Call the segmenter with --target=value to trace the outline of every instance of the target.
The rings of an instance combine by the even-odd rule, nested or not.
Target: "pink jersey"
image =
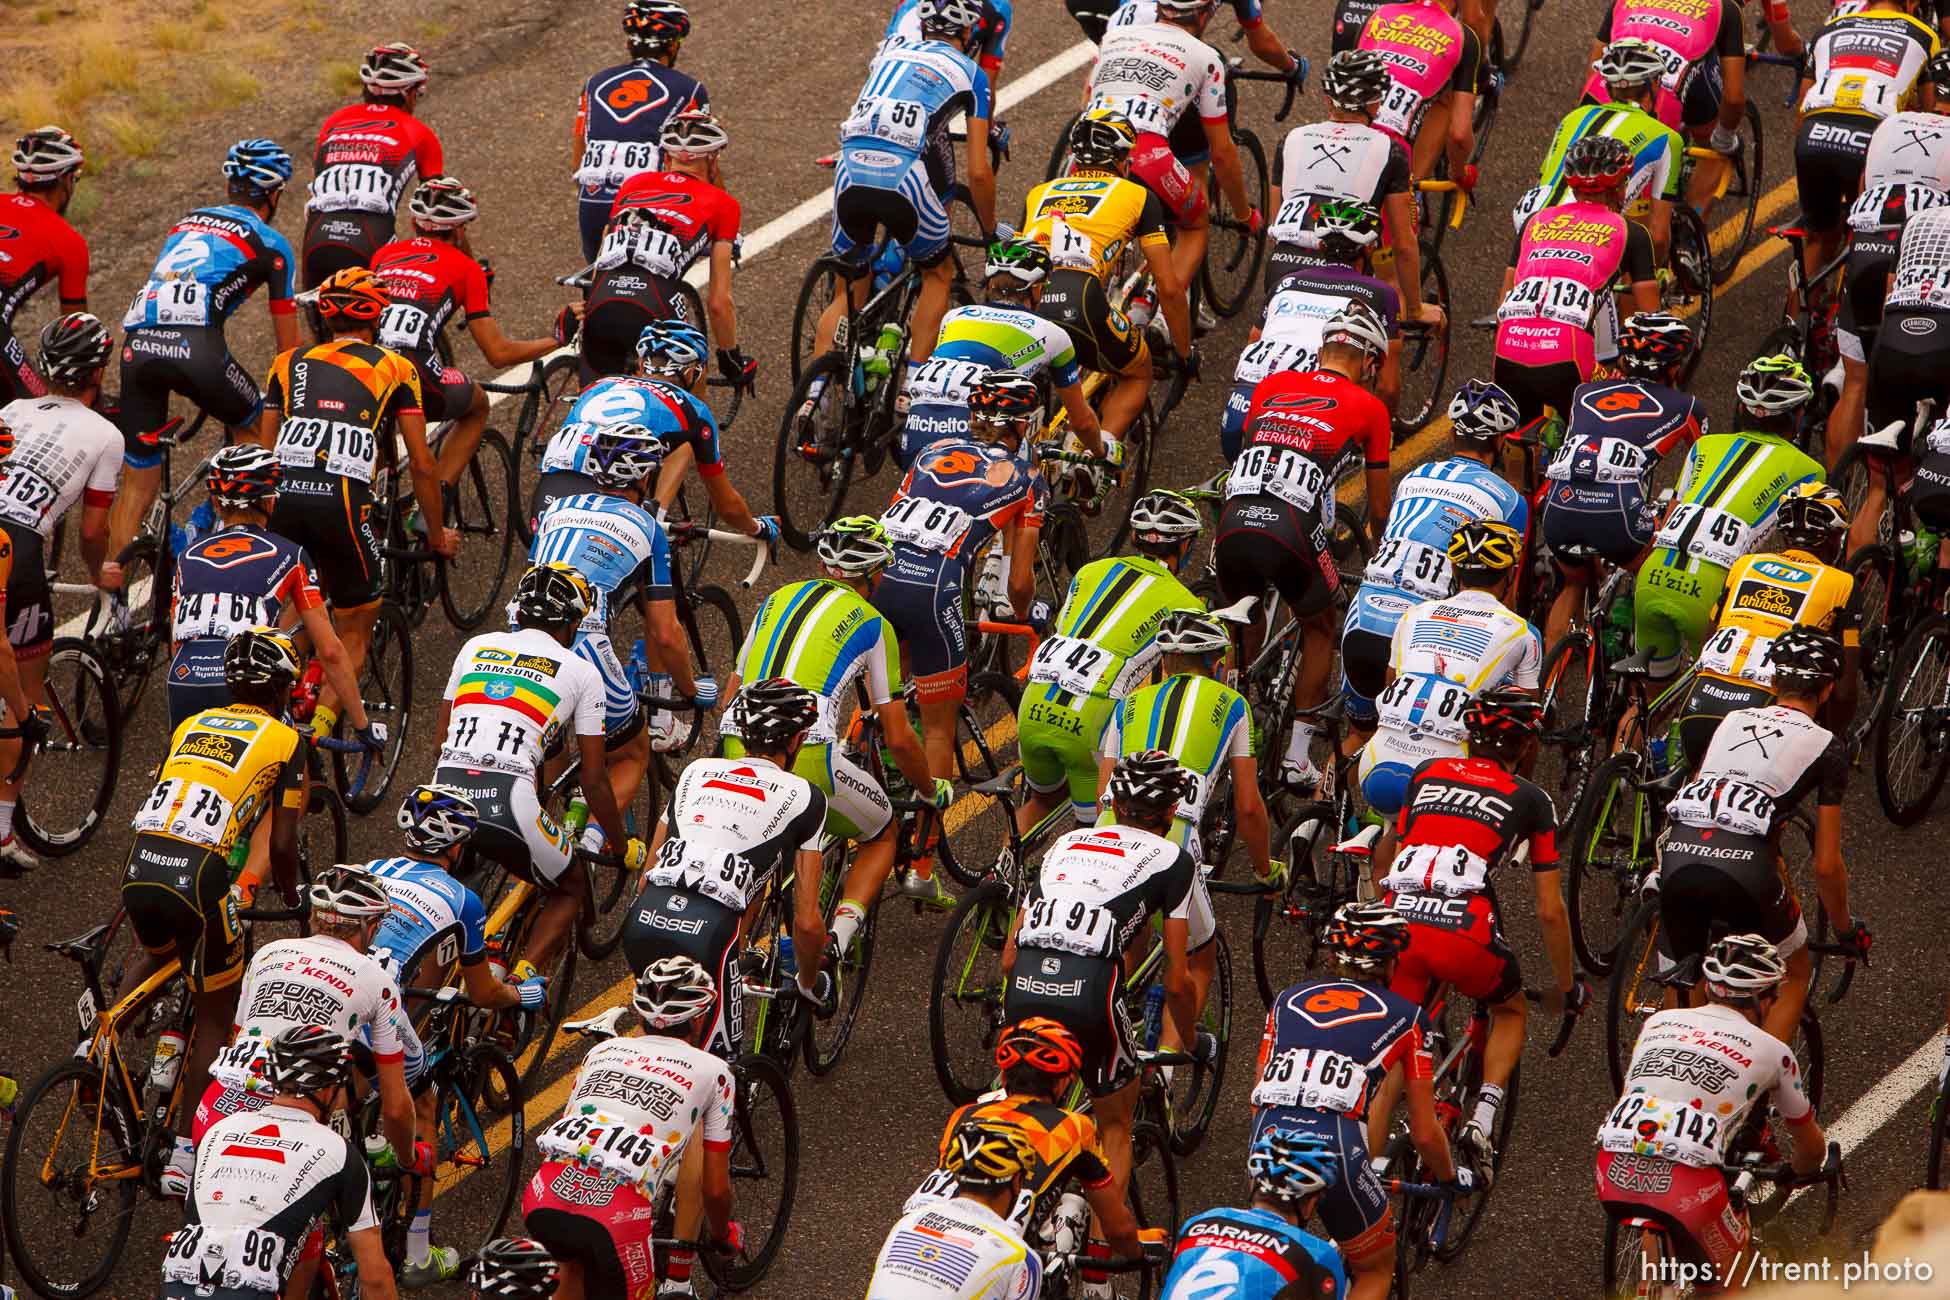
[[[1691,69],[1713,55],[1722,14],[1721,0],[1616,0],[1611,27],[1612,41],[1629,38],[1643,39],[1658,48],[1667,63],[1655,95],[1654,113],[1663,124],[1675,130],[1682,130],[1680,91]],[[1582,93],[1601,104],[1610,98],[1601,79],[1593,72]]]
[[[1623,262],[1628,240],[1627,218],[1601,205],[1576,201],[1543,209],[1528,221],[1521,234],[1513,288],[1499,308],[1494,354],[1516,363],[1535,366],[1575,361],[1584,380],[1590,378],[1595,362],[1598,332],[1615,336],[1615,301],[1610,287]]]
[[[1434,0],[1414,0],[1409,3],[1387,4],[1374,12],[1359,38],[1359,48],[1379,51],[1388,62],[1392,83],[1372,123],[1411,147],[1428,105],[1450,86],[1466,48],[1461,22]]]

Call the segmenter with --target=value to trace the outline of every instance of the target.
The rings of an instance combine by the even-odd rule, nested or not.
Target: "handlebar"
[[[1418,191],[1434,193],[1453,193],[1456,197],[1448,223],[1449,229],[1460,230],[1472,198],[1470,192],[1452,179],[1424,179],[1417,182]]]
[[[1834,990],[1827,996],[1827,1002],[1832,1005],[1840,1002],[1850,989],[1857,970],[1858,961],[1863,965],[1869,964],[1868,959],[1858,953],[1854,947],[1840,943],[1819,943],[1811,941],[1805,945],[1811,955],[1836,956],[1843,958],[1845,962],[1844,971]]]
[[[667,535],[674,544],[681,545],[699,540],[748,545],[755,548],[752,566],[740,582],[742,589],[751,589],[769,562],[775,558],[776,544],[767,542],[757,537],[699,524],[679,522],[667,522],[664,526]]]
[[[1227,61],[1227,78],[1231,81],[1245,81],[1281,84],[1286,88],[1281,107],[1275,114],[1275,122],[1285,122],[1295,105],[1297,95],[1305,91],[1305,83],[1310,67],[1308,60],[1296,54],[1297,67],[1291,72],[1247,70],[1242,65],[1244,60],[1235,55]]]
[[[1462,1194],[1459,1188],[1442,1184],[1416,1183],[1397,1179],[1385,1180],[1390,1192],[1413,1198],[1436,1200],[1440,1202],[1435,1218],[1430,1228],[1430,1244],[1438,1249],[1445,1244],[1456,1200]]]
[[[1571,1009],[1568,998],[1556,1038],[1547,1053],[1550,1058],[1555,1059],[1563,1052],[1584,1010],[1590,1006],[1588,997],[1586,1007],[1575,1011]],[[1540,991],[1526,987],[1523,993],[1527,1001],[1541,1004],[1545,997]]]
[[[1750,47],[1744,52],[1747,65],[1761,64],[1794,69],[1795,76],[1783,101],[1784,105],[1792,106],[1796,100],[1800,82],[1806,75],[1806,54],[1790,55],[1769,51],[1763,51],[1756,47]]]

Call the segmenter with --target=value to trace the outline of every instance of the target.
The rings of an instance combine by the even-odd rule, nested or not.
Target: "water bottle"
[[[564,818],[564,825],[571,836],[578,835],[590,823],[590,808],[585,799],[582,790],[578,787],[569,801]]]
[[[1664,776],[1668,770],[1668,738],[1663,735],[1653,735],[1649,745],[1653,770],[1655,775]]]
[[[987,607],[999,607],[1008,605],[1005,572],[1005,558],[1000,545],[991,548],[985,558],[976,590],[978,603]]]
[[[1144,1029],[1143,1044],[1144,1050],[1155,1051],[1160,1038],[1165,997],[1164,986],[1159,982],[1153,982],[1146,990],[1144,1008]]]
[[[362,1144],[368,1165],[376,1170],[389,1171],[398,1168],[397,1157],[386,1138],[379,1134],[373,1134],[364,1138]]]
[[[509,976],[511,982],[518,984],[537,977],[540,973],[537,967],[525,959],[518,959],[510,969]]]
[[[214,509],[210,502],[206,499],[195,507],[189,515],[188,524],[189,537],[192,543],[198,538],[216,530],[217,522]]]
[[[1607,665],[1626,657],[1631,646],[1635,620],[1633,597],[1628,591],[1615,599],[1608,610],[1601,631],[1601,644]]]
[[[796,979],[797,969],[793,938],[788,935],[780,935],[777,942],[780,972],[783,977]]]
[[[873,292],[877,294],[883,290],[905,266],[905,252],[899,244],[889,242],[885,247],[873,264],[874,280]]]
[[[1090,1212],[1087,1201],[1074,1191],[1061,1196],[1051,1220],[1054,1254],[1066,1255],[1080,1250],[1087,1244]]]
[[[1942,539],[1940,535],[1926,527],[1918,528],[1917,574],[1919,581],[1927,577],[1934,572],[1937,566],[1937,556]]]
[[[172,1029],[161,1034],[156,1043],[149,1076],[151,1089],[160,1097],[167,1097],[173,1090],[182,1067],[187,1040],[182,1032]]]
[[[231,879],[234,883],[248,861],[250,849],[250,842],[248,836],[240,835],[229,851],[227,859]]]

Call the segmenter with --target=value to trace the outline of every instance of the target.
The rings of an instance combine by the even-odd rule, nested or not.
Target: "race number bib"
[[[1892,307],[1950,308],[1950,264],[1915,258],[1901,259],[1886,305]]]
[[[880,519],[890,541],[930,552],[946,553],[952,550],[967,533],[972,523],[972,517],[957,506],[920,497],[907,497],[893,504]]]
[[[423,308],[413,303],[394,303],[386,308],[379,318],[377,336],[381,346],[401,350],[419,350],[425,342],[430,319]]]
[[[1762,686],[1771,686],[1774,678],[1774,668],[1767,658],[1773,638],[1758,635],[1738,627],[1729,626],[1718,629],[1708,640],[1701,651],[1698,666],[1703,670],[1727,676],[1736,676]],[[1740,654],[1745,647],[1744,662]]]
[[[1120,656],[1080,638],[1054,635],[1041,643],[1030,666],[1029,681],[1051,684],[1066,692],[1077,695],[1095,695],[1123,664]]]
[[[1115,955],[1116,917],[1107,909],[1082,900],[1060,896],[1037,898],[1029,905],[1017,936],[1018,946],[1057,950],[1087,957],[1110,957]]]
[[[1404,847],[1397,855],[1385,882],[1386,890],[1450,896],[1471,896],[1481,893],[1487,886],[1490,868],[1487,860],[1462,845],[1440,846],[1423,844]]]
[[[1234,373],[1234,383],[1256,384],[1271,374],[1281,371],[1308,371],[1316,368],[1317,351],[1314,347],[1290,340],[1264,337],[1247,345],[1241,354]]]
[[[1453,569],[1445,551],[1415,540],[1398,538],[1385,538],[1364,572],[1364,581],[1407,591],[1425,599],[1438,599],[1452,595],[1454,588]]]
[[[579,185],[600,188],[617,187],[634,175],[656,169],[660,162],[658,146],[654,143],[591,140],[586,143],[580,164],[575,173],[575,179]]]
[[[1762,836],[1769,834],[1774,824],[1776,807],[1775,800],[1763,790],[1751,784],[1722,777],[1701,777],[1683,786],[1668,806],[1668,817],[1675,822],[1694,828],[1719,827],[1741,835]]]
[[[234,806],[222,793],[204,784],[178,777],[161,781],[139,808],[131,824],[133,831],[162,834],[199,845],[211,851],[218,849],[231,822]]]
[[[567,1159],[605,1175],[640,1187],[650,1184],[661,1172],[660,1146],[668,1147],[659,1133],[639,1131],[643,1126],[629,1124],[598,1113],[581,1115],[564,1115],[544,1132],[537,1146],[547,1155]]]
[[[647,883],[659,887],[680,889],[706,897],[735,912],[746,908],[755,873],[754,865],[743,854],[719,850],[692,843],[674,835],[665,840],[647,876]]]
[[[1462,716],[1472,697],[1471,692],[1460,684],[1436,677],[1408,672],[1397,677],[1376,700],[1381,725],[1414,738],[1433,737],[1459,744],[1467,738]]]
[[[326,168],[311,182],[309,207],[323,211],[354,210],[377,213],[391,213],[395,200],[393,179],[383,167],[371,164],[337,164]]]
[[[173,631],[174,639],[179,641],[203,638],[228,638],[242,631],[271,623],[263,596],[239,593],[188,593],[176,600]]]
[[[1950,196],[1935,187],[1911,181],[1896,181],[1867,188],[1851,205],[1847,220],[1850,227],[1858,232],[1871,233],[1891,229],[1884,221],[1885,213],[1894,200],[1900,200],[1899,212],[1906,218],[1924,210],[1950,202]]]
[[[1368,1077],[1358,1062],[1342,1054],[1328,1050],[1293,1048],[1271,1055],[1251,1096],[1252,1105],[1302,1107],[1344,1114],[1358,1112],[1362,1104]]]
[[[1405,137],[1413,135],[1425,102],[1421,94],[1403,82],[1391,80],[1381,106],[1373,120],[1374,125]]]
[[[278,1233],[256,1228],[225,1228],[204,1224],[189,1224],[177,1230],[171,1237],[163,1258],[163,1283],[189,1287],[206,1294],[215,1289],[275,1294],[283,1283],[285,1240]]]
[[[1642,447],[1627,439],[1608,437],[1592,438],[1579,437],[1568,439],[1547,468],[1547,477],[1555,481],[1582,481],[1604,484],[1639,483],[1652,460]]]
[[[906,383],[911,402],[918,404],[951,404],[965,407],[970,393],[982,377],[990,372],[990,367],[971,362],[937,357],[923,362],[909,371]]]
[[[1727,511],[1697,503],[1682,503],[1675,507],[1654,538],[1654,546],[1681,550],[1688,557],[1727,568],[1751,550],[1752,526]]]
[[[1095,246],[1087,236],[1073,229],[1059,214],[1052,221],[1049,233],[1049,250],[1052,263],[1057,268],[1087,271],[1095,271],[1098,261]]]
[[[1608,1114],[1600,1130],[1598,1143],[1606,1152],[1652,1156],[1695,1167],[1712,1167],[1719,1164],[1722,1143],[1720,1118],[1704,1109],[1636,1092],[1623,1097]]]
[[[922,103],[897,99],[864,97],[857,101],[842,127],[842,140],[869,138],[913,152],[919,152],[924,142],[927,123],[927,110]]]
[[[299,417],[286,420],[279,429],[276,452],[279,463],[287,468],[319,471],[364,482],[371,481],[376,460],[376,439],[373,429],[364,426],[314,417]]]
[[[638,267],[653,275],[668,278],[681,274],[684,260],[683,248],[675,236],[659,226],[632,222],[609,230],[604,236],[595,265],[597,271],[606,271],[629,265]]]
[[[0,471],[0,517],[36,528],[44,521],[58,494],[53,483],[26,465],[7,463]]]
[[[209,307],[207,289],[202,283],[192,278],[172,278],[150,280],[134,299],[123,323],[125,329],[150,324],[188,326],[201,326],[209,323]],[[153,323],[149,318],[148,307],[153,304]]]
[[[1598,299],[1591,288],[1567,277],[1530,276],[1517,283],[1498,309],[1498,321],[1543,319],[1581,329],[1591,329]]]
[[[1263,494],[1275,496],[1301,512],[1313,512],[1326,486],[1325,473],[1310,458],[1288,448],[1261,445],[1247,448],[1234,463],[1227,485],[1227,499]]]

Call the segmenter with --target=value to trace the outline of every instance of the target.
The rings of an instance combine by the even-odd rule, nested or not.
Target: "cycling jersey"
[[[378,1063],[401,1063],[411,1080],[421,1063],[421,1046],[402,1009],[399,985],[378,958],[337,938],[317,935],[275,941],[260,949],[250,963],[240,994],[231,1044],[219,1052],[211,1067],[212,1094],[230,1091],[268,1096],[276,1091],[263,1065],[267,1047],[281,1033],[297,1026],[316,1025],[361,1037]]]
[[[1927,194],[1915,194],[1903,209],[1908,214],[1950,201],[1950,117],[1936,112],[1901,111],[1882,120],[1871,136],[1863,171],[1863,192],[1851,214],[1850,224],[1858,231],[1874,230],[1888,189],[1896,186],[1921,187]]]
[[[0,245],[6,252],[0,259],[0,402],[45,394],[46,389],[23,348],[12,336],[12,323],[23,305],[44,286],[56,282],[63,311],[81,310],[86,303],[90,253],[86,242],[50,203],[24,193],[0,195]]]
[[[1107,27],[1115,28],[1153,24],[1159,21],[1156,0],[1122,0],[1109,20]],[[1264,21],[1260,0],[1229,0],[1228,6],[1237,25],[1241,28],[1250,30],[1263,25]]]
[[[228,704],[230,694],[223,673],[223,655],[230,637],[257,626],[280,626],[284,612],[319,608],[324,603],[310,559],[299,546],[263,528],[242,523],[198,539],[178,557],[173,575],[171,640],[176,644],[168,676],[169,706],[173,727],[203,708]]]
[[[343,107],[327,117],[320,129],[315,146],[314,171],[306,207],[312,213],[352,211],[392,215],[400,199],[419,177],[436,177],[445,173],[443,150],[436,135],[424,122],[399,105],[364,102]]]
[[[1675,203],[1682,197],[1681,184],[1686,156],[1686,142],[1673,128],[1634,105],[1603,102],[1574,107],[1560,122],[1539,172],[1539,184],[1526,193],[1512,212],[1519,232],[1531,216],[1545,208],[1576,201],[1564,174],[1564,155],[1577,140],[1590,136],[1605,136],[1621,140],[1632,153],[1633,162],[1620,207],[1627,216],[1643,222],[1655,201]]]
[[[558,498],[538,516],[536,536],[529,555],[530,564],[565,563],[580,571],[593,589],[596,601],[580,625],[579,635],[606,634],[612,593],[623,591],[640,579],[651,602],[672,599],[668,540],[656,517],[642,506],[617,495],[590,493]]]
[[[1102,742],[1102,751],[1113,759],[1148,750],[1161,750],[1170,754],[1193,779],[1192,791],[1180,799],[1168,838],[1202,862],[1199,827],[1214,787],[1232,760],[1256,758],[1254,728],[1246,699],[1214,678],[1185,672],[1126,697],[1113,712]],[[1115,814],[1107,808],[1100,816],[1100,825],[1113,824]]]
[[[1829,113],[1880,120],[1908,106],[1917,92],[1922,68],[1939,47],[1938,35],[1926,24],[1897,10],[1876,8],[1856,13],[1832,15],[1808,45],[1805,77],[1813,83],[1799,105],[1801,114]]]
[[[1140,249],[1169,244],[1170,228],[1158,197],[1142,185],[1101,169],[1079,169],[1076,173],[1033,187],[1026,201],[1023,233],[1048,246],[1053,267],[1103,278],[1114,270],[1122,253],[1134,242]]]
[[[1523,225],[1508,263],[1515,273],[1512,288],[1498,308],[1495,353],[1498,361],[1528,367],[1575,366],[1579,382],[1589,379],[1597,361],[1615,356],[1618,323],[1613,281],[1621,275],[1633,283],[1654,278],[1650,239],[1642,226],[1599,204],[1576,201],[1542,209]]]
[[[1292,1296],[1337,1300],[1347,1293],[1346,1268],[1336,1248],[1272,1212],[1256,1208],[1215,1208],[1189,1217],[1179,1229],[1172,1266],[1164,1281],[1160,1300],[1198,1300],[1223,1296],[1239,1300],[1278,1300]]]
[[[1706,406],[1697,398],[1661,384],[1630,378],[1585,383],[1574,390],[1567,433],[1545,472],[1547,486],[1540,512],[1541,534],[1561,562],[1572,565],[1588,564],[1590,551],[1615,565],[1631,565],[1651,541],[1658,521],[1650,486],[1662,458],[1691,445],[1708,430]]]
[[[880,1249],[867,1290],[867,1300],[1032,1300],[1041,1295],[1042,1258],[1027,1244],[1020,1229],[978,1202],[957,1196],[908,1211],[894,1225]]]
[[[1013,17],[1011,0],[984,0],[984,17],[973,35],[980,65],[992,78],[999,71],[1006,54],[1006,45]],[[919,0],[900,0],[883,33],[882,47],[912,47],[927,39],[922,32],[918,10]]]
[[[1272,375],[1314,371],[1327,321],[1354,300],[1373,308],[1391,336],[1395,333],[1399,299],[1395,287],[1350,267],[1318,262],[1290,271],[1277,282],[1257,322],[1258,337],[1247,344],[1239,356],[1221,425],[1222,450],[1228,461],[1238,458],[1248,420],[1265,421],[1267,413],[1255,409],[1258,385]],[[1268,396],[1291,397],[1283,382],[1268,390]],[[1384,462],[1389,444],[1385,433],[1381,445]],[[1311,377],[1305,383],[1316,385],[1325,382]],[[1383,428],[1388,423],[1383,409]]]
[[[1410,164],[1407,149],[1399,139],[1376,126],[1363,122],[1324,121],[1297,126],[1288,133],[1274,161],[1274,182],[1281,195],[1280,208],[1269,218],[1268,234],[1272,242],[1313,249],[1317,242],[1312,229],[1313,213],[1321,201],[1332,199],[1363,204],[1380,210],[1390,196],[1411,192]]]
[[[1703,829],[1716,826],[1737,836],[1775,837],[1803,800],[1812,795],[1819,806],[1839,806],[1849,765],[1846,741],[1802,712],[1779,704],[1730,713],[1718,729],[1696,775],[1667,806],[1667,817],[1673,824]]]
[[[956,1108],[943,1128],[938,1159],[946,1160],[953,1133],[965,1122],[1009,1127],[1024,1139],[1034,1156],[1008,1221],[1024,1230],[1043,1220],[1043,1212],[1055,1203],[1058,1192],[1072,1180],[1083,1190],[1096,1190],[1110,1186],[1112,1176],[1093,1117],[1086,1111],[1073,1111],[1046,1100],[996,1090]],[[938,1205],[959,1192],[956,1175],[938,1167],[907,1200],[902,1211],[908,1214],[926,1205]]]
[[[444,980],[455,964],[474,966],[485,960],[485,907],[474,890],[454,879],[438,861],[401,856],[370,861],[365,868],[382,881],[393,906],[374,935],[371,954],[410,983],[409,976],[425,980]],[[430,957],[433,965],[424,971],[419,968]]]
[[[220,328],[259,283],[266,285],[274,315],[295,312],[293,277],[294,258],[288,241],[253,210],[235,203],[195,210],[170,228],[151,274],[134,297],[122,323],[125,332],[164,326]]]
[[[674,383],[652,378],[611,377],[600,379],[584,388],[543,450],[535,511],[537,515],[558,497],[598,490],[586,470],[588,450],[600,428],[617,424],[642,424],[664,442],[667,456],[685,444],[691,447],[696,472],[707,479],[725,472],[716,418],[708,404]]]
[[[1950,311],[1950,206],[1919,211],[1905,222],[1898,248],[1894,280],[1884,302],[1888,310],[1906,309]]]
[[[1479,37],[1437,0],[1409,0],[1405,3],[1383,5],[1370,16],[1359,38],[1358,48],[1377,51],[1389,63],[1390,85],[1372,122],[1412,149],[1430,104],[1454,92],[1475,94],[1482,72],[1483,57]]]
[[[1849,571],[1821,563],[1805,551],[1790,550],[1778,553],[1746,555],[1738,560],[1727,573],[1717,626],[1701,650],[1697,669],[1704,675],[1771,686],[1774,668],[1767,658],[1773,639],[1797,624],[1839,635],[1847,645],[1859,639],[1846,612],[1855,584]]]
[[[186,1225],[170,1236],[161,1267],[165,1300],[190,1300],[217,1295],[229,1300],[275,1300],[317,1224],[328,1215],[341,1235],[377,1229],[370,1175],[362,1152],[306,1110],[282,1104],[222,1119],[209,1127],[198,1145]]]
[[[633,176],[656,169],[661,161],[658,143],[664,122],[674,114],[711,109],[708,89],[689,73],[645,58],[606,68],[588,79],[580,93],[576,123],[584,148],[574,178],[579,188],[579,215],[584,259],[593,262],[618,188]]]
[[[375,252],[370,269],[379,277],[392,303],[378,321],[377,341],[381,346],[414,356],[418,360],[437,351],[447,326],[456,319],[469,322],[490,314],[488,281],[480,262],[453,243],[423,236],[392,241]]]
[[[55,527],[78,500],[87,508],[107,508],[113,501],[122,469],[123,437],[113,424],[83,403],[67,397],[14,400],[0,408],[0,418],[14,433],[15,449],[0,465],[0,520],[50,539]],[[18,541],[23,532],[9,529]]]
[[[561,1116],[540,1134],[535,1144],[544,1161],[569,1164],[606,1182],[627,1185],[652,1196],[676,1176],[685,1151],[695,1137],[710,1151],[728,1151],[732,1144],[735,1082],[729,1065],[714,1055],[671,1036],[645,1035],[615,1038],[598,1044],[583,1058]]]
[[[609,232],[595,260],[598,273],[627,265],[668,280],[682,277],[697,261],[708,257],[714,244],[738,239],[742,206],[729,192],[703,179],[675,171],[650,171],[636,174],[618,188],[610,213],[611,222],[628,210],[649,215],[651,222]]]
[[[1139,134],[1140,147],[1146,135],[1168,136],[1188,109],[1204,121],[1221,121],[1227,117],[1222,61],[1212,48],[1185,29],[1161,21],[1143,25],[1118,26],[1107,32],[1088,79],[1089,95],[1085,113],[1104,108],[1122,113]]]
[[[439,754],[438,764],[509,775],[532,783],[544,755],[570,736],[602,735],[602,684],[596,670],[540,628],[484,633],[467,640],[456,657],[443,697],[451,706],[450,723]]]
[[[1638,39],[1652,44],[1667,63],[1654,93],[1654,110],[1661,123],[1675,130],[1712,121],[1721,97],[1722,58],[1744,58],[1744,29],[1739,0],[1619,0],[1604,12],[1595,39],[1604,46],[1621,39]],[[1594,103],[1608,98],[1603,80],[1594,71],[1585,82],[1584,96]]]
[[[1065,328],[1028,310],[997,305],[973,304],[952,309],[943,318],[935,347],[927,360],[906,368],[903,393],[909,407],[903,434],[902,464],[910,464],[923,448],[940,439],[965,440],[969,435],[968,395],[983,376],[995,369],[1015,369],[1035,378],[1047,374],[1052,385],[1062,389],[1080,381],[1077,353]]]

